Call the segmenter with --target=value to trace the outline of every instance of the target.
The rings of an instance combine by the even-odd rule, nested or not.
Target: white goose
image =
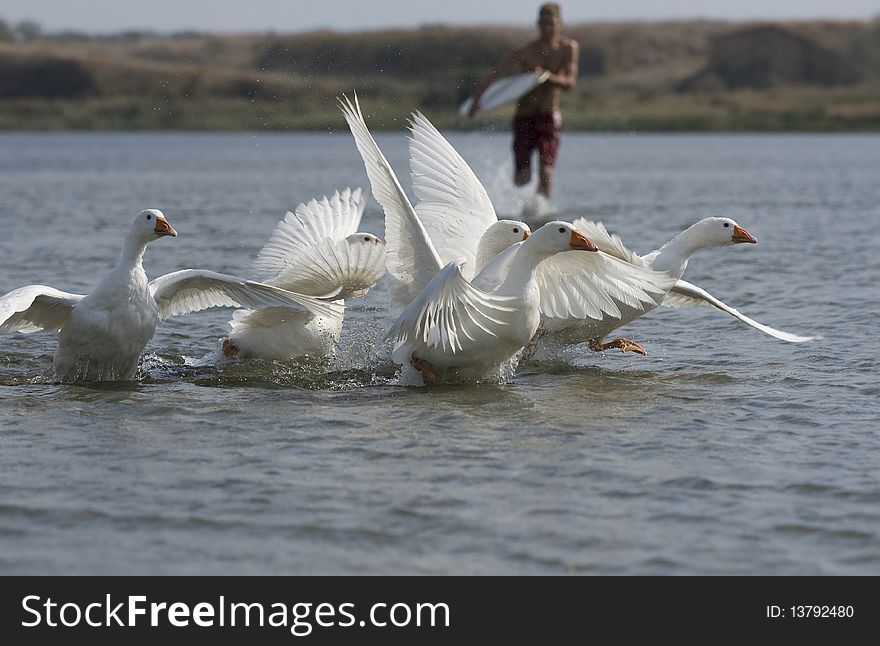
[[[385,241],[372,234],[358,231],[366,200],[362,190],[346,188],[341,192],[336,191],[330,199],[312,200],[287,213],[255,260],[252,268],[261,274],[262,282],[295,292],[335,302],[341,308],[331,316],[313,314],[307,310],[278,307],[236,311],[230,323],[231,331],[221,347],[227,356],[252,357],[282,361],[306,355],[317,358],[328,356],[340,338],[343,323],[344,299],[363,296],[385,273]]]
[[[412,364],[420,373],[427,385],[450,379],[479,379],[497,370],[515,358],[534,336],[540,322],[540,295],[536,280],[537,267],[545,260],[558,253],[574,250],[578,253],[597,251],[596,247],[569,223],[554,221],[544,226],[519,245],[505,280],[491,292],[479,289],[466,280],[461,271],[462,262],[451,262],[440,271],[404,311],[390,329],[388,337],[396,343],[391,358],[400,365]]]
[[[102,278],[94,290],[87,295],[72,294],[41,285],[26,286],[0,297],[0,331],[16,331],[26,333],[49,330],[58,332],[58,347],[54,359],[55,374],[63,381],[131,380],[135,376],[140,354],[153,335],[158,322],[171,317],[212,307],[271,306],[302,307],[316,314],[332,315],[340,308],[336,305],[261,283],[204,270],[187,269],[165,275],[148,282],[142,263],[146,245],[163,236],[176,236],[176,232],[158,209],[149,209],[139,213],[126,236],[118,265]]]
[[[481,293],[480,299],[500,290],[514,272],[525,282],[517,287],[530,291],[532,278],[526,269],[538,253],[518,254],[530,240],[515,242],[516,238],[499,236],[503,243],[490,249],[485,232],[511,226],[498,221],[484,188],[463,159],[421,113],[414,115],[410,147],[415,192],[422,200],[414,210],[390,166],[367,129],[359,105],[345,99],[342,108],[364,162],[374,195],[385,209],[389,275],[396,279],[398,293],[412,301],[397,324],[415,324],[413,291],[427,311],[432,311],[431,298],[449,299],[439,287],[451,280],[456,294],[470,294],[462,284]],[[540,285],[540,310],[572,316],[597,317],[618,315],[621,302],[636,308],[641,304],[656,305],[674,281],[664,274],[633,266],[603,254],[561,253],[557,248],[536,264],[534,280]],[[406,357],[403,350],[407,327],[396,325],[393,333],[399,341],[394,360],[411,362],[429,382],[435,379],[430,360],[417,354]],[[474,363],[478,366],[466,371],[470,377],[482,370],[484,375],[498,366],[485,362],[493,351],[487,347],[487,355]],[[507,249],[491,260],[469,284],[468,267],[480,264],[507,245]],[[459,353],[454,365],[461,365],[462,356],[457,346],[440,344],[441,352]],[[509,354],[510,339],[499,347],[508,360],[522,345]],[[449,331],[440,330],[437,338],[447,338]],[[440,239],[446,259],[434,243]],[[498,257],[504,257],[503,271],[499,271]],[[435,333],[422,329],[424,340]],[[518,342],[522,332],[520,328],[512,338]],[[568,223],[553,223],[559,227],[571,229]],[[514,290],[515,281],[506,285],[506,291]],[[524,308],[531,301],[519,301]]]
[[[679,307],[691,305],[710,305],[771,336],[789,342],[799,343],[822,338],[817,336],[802,336],[778,330],[755,321],[732,308],[699,287],[681,279],[691,255],[701,249],[757,242],[756,238],[730,218],[710,217],[697,222],[658,249],[640,257],[625,246],[619,236],[609,233],[603,224],[581,219],[575,220],[574,224],[594,241],[600,250],[634,266],[645,267],[664,272],[675,280],[661,304],[670,307]],[[619,338],[604,344],[603,339],[615,329],[643,315],[645,311],[637,312],[629,311],[620,319],[578,320],[570,317],[548,316],[542,323],[542,328],[551,338],[564,343],[575,343],[587,341],[591,350],[600,351],[612,348],[646,354],[642,346],[626,338]]]

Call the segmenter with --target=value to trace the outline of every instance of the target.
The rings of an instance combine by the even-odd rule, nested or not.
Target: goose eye
[[[567,230],[563,227],[560,227],[559,230],[560,233],[565,233],[566,231]]]
[[[364,237],[364,241],[368,241],[369,243],[370,239],[370,238],[366,236]]]
[[[722,225],[726,228],[729,227],[729,223],[726,222]]]
[[[518,228],[514,228],[513,231],[516,235],[517,234],[519,233],[519,229]]]
[[[149,213],[146,217],[147,220],[151,220],[152,219],[152,215],[150,214]]]

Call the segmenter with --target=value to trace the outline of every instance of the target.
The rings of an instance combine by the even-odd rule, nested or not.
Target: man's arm
[[[494,82],[500,78],[510,75],[521,70],[522,66],[523,54],[522,48],[513,52],[497,66],[492,69],[481,78],[475,89],[469,115],[471,117],[478,111],[480,98],[487,88]]]
[[[565,59],[559,72],[548,77],[547,82],[555,85],[563,89],[570,89],[576,85],[578,74],[579,48],[577,41],[571,40],[565,50]]]

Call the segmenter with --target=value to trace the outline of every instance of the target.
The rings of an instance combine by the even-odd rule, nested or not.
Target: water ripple
[[[362,301],[352,301],[336,356],[328,362],[228,361],[217,353],[230,313],[211,310],[163,323],[147,349],[138,381],[124,384],[59,385],[52,376],[53,335],[6,335],[0,359],[0,573],[178,573],[879,574],[880,400],[873,349],[880,346],[878,309],[863,306],[877,275],[877,234],[863,224],[879,212],[877,136],[621,137],[567,133],[556,198],[562,214],[598,216],[639,251],[650,250],[708,212],[735,217],[762,241],[694,255],[686,277],[760,321],[799,333],[822,333],[822,342],[783,344],[708,308],[656,310],[622,331],[648,348],[648,356],[591,352],[583,345],[545,354],[521,366],[510,383],[419,389],[403,387],[383,336],[390,322],[382,283]],[[135,133],[117,135],[0,135],[0,150],[16,150],[13,172],[0,174],[4,213],[22,223],[0,238],[0,292],[34,282],[85,293],[118,253],[119,231],[143,205],[160,205],[182,234],[149,249],[145,267],[152,276],[194,265],[240,274],[285,211],[304,199],[368,182],[349,137],[314,135],[157,135]],[[517,211],[509,189],[508,135],[454,134],[450,138],[485,182],[500,214]],[[395,169],[407,168],[408,146],[402,134],[389,132],[378,139]],[[362,227],[381,234],[383,211],[370,200]],[[90,232],[89,245],[71,245],[62,223]],[[249,227],[227,234],[245,213]],[[851,241],[844,255],[828,239]]]

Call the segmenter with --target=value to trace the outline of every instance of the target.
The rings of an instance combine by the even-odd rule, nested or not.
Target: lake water
[[[53,335],[3,335],[0,353],[0,573],[313,573],[880,574],[880,286],[880,137],[868,135],[596,135],[564,134],[554,201],[566,219],[582,215],[603,220],[639,252],[651,250],[706,214],[732,216],[760,241],[695,255],[685,277],[762,322],[794,332],[823,334],[820,342],[797,345],[779,342],[712,310],[658,310],[623,329],[650,354],[593,353],[582,346],[551,360],[522,365],[511,384],[415,389],[400,387],[381,338],[388,324],[381,285],[350,308],[338,356],[330,367],[309,369],[283,364],[216,364],[213,357],[230,312],[197,313],[162,324],[146,351],[140,382],[86,387],[52,383]],[[116,260],[121,239],[139,209],[160,207],[180,234],[149,246],[145,265],[151,276],[190,266],[241,274],[287,208],[347,185],[369,186],[351,137],[341,130],[332,134],[0,134],[0,293],[34,282],[85,293]],[[484,180],[501,213],[514,213],[508,134],[451,134],[450,139]],[[376,137],[408,187],[405,137],[400,132]],[[382,209],[371,199],[362,229],[382,234]]]

